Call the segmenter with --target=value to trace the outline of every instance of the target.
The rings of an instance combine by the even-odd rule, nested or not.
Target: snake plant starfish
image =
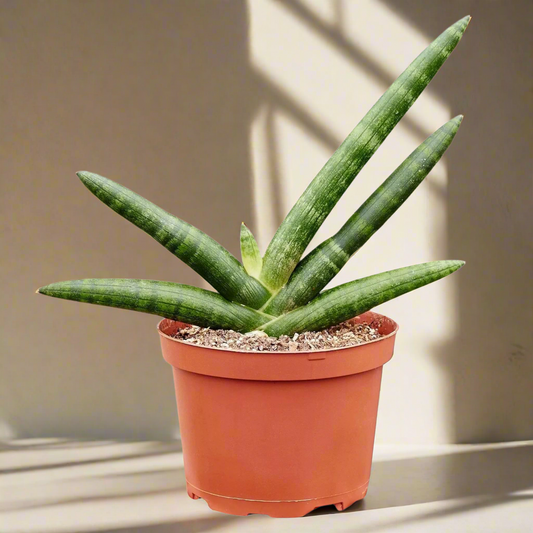
[[[315,248],[302,259],[302,255],[319,228],[356,176],[423,91],[458,43],[471,18],[465,17],[448,28],[415,59],[356,126],[303,193],[276,232],[263,257],[251,232],[244,224],[241,228],[241,248],[242,264],[222,246],[200,230],[167,212],[123,186],[91,172],[78,172],[78,177],[91,192],[112,209],[150,235],[204,278],[217,292],[170,282],[132,279],[87,279],[54,283],[38,289],[39,293],[60,298],[150,313],[196,325],[244,332],[259,330],[273,336],[327,328],[360,314],[382,303],[449,275],[465,263],[457,260],[436,261],[402,268],[367,277],[321,292],[352,256],[392,215],[414,191],[440,159],[452,141],[462,121],[462,116],[455,117],[441,127],[416,148],[347,221],[338,232]]]

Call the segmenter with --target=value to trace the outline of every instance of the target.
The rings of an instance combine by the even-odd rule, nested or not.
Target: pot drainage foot
[[[334,504],[336,510],[340,512],[345,510],[350,507],[355,503],[362,500],[366,496],[367,488],[365,488],[363,492],[359,494],[355,495],[352,493],[348,495],[351,497],[346,498],[342,501]]]
[[[203,498],[212,510],[232,515],[243,516],[254,514],[263,514],[271,517],[286,518],[302,517],[319,507],[334,505],[338,511],[343,511],[366,496],[367,484],[341,495],[319,498],[291,501],[265,501],[249,499],[240,499],[207,492],[187,484],[187,494],[194,499]]]
[[[187,487],[187,493],[190,498],[194,500],[200,499],[200,496],[197,495],[191,491],[189,487]]]

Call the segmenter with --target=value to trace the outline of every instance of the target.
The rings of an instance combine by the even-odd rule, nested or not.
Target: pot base
[[[187,483],[187,492],[190,498],[195,499],[203,498],[212,510],[233,515],[245,516],[251,514],[261,514],[278,518],[293,518],[305,516],[316,508],[329,505],[334,505],[338,511],[343,511],[358,501],[363,499],[367,493],[368,483],[344,494],[321,498],[291,501],[265,501],[249,500],[219,495],[204,491]]]

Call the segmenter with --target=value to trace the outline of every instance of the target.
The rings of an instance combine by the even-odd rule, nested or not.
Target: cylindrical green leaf
[[[363,313],[380,304],[435,281],[448,275],[460,268],[465,262],[454,260],[446,260],[420,264],[402,268],[378,274],[347,283],[326,291],[306,305],[279,317],[263,325],[259,329],[272,336],[291,335],[298,332],[322,330],[347,320]]]
[[[255,310],[229,301],[218,294],[204,289],[163,281],[131,279],[85,279],[54,283],[38,289],[39,293],[58,298],[143,312],[199,326],[232,330],[243,332],[251,331],[272,318]]]
[[[241,255],[244,268],[249,275],[255,278],[258,278],[261,272],[262,266],[262,257],[257,243],[252,233],[243,222],[241,226],[240,239]]]
[[[259,281],[248,275],[238,260],[216,241],[195,227],[169,213],[125,187],[106,178],[93,173],[82,171],[77,174],[86,187],[105,204],[151,236],[194,270],[227,299],[247,305],[253,308],[259,308],[268,300],[270,293]]]
[[[370,238],[396,211],[409,197],[437,163],[451,143],[461,123],[463,117],[459,115],[445,124],[422,143],[389,177],[365,202],[336,234],[319,245],[300,262],[292,274],[288,282],[263,310],[268,313],[277,316],[308,303],[333,279],[354,253],[364,245]]]
[[[465,17],[446,30],[416,58],[404,72],[391,86],[350,134],[304,192],[278,229],[264,256],[261,280],[272,292],[276,292],[286,283],[309,243],[325,219],[359,172],[425,88],[458,43],[468,24],[470,17]]]

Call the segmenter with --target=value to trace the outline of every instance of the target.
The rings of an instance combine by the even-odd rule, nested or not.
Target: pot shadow
[[[479,507],[498,504],[516,497],[513,493],[533,488],[533,443],[529,442],[501,448],[458,452],[444,455],[420,457],[374,462],[368,493],[364,500],[357,502],[344,512],[355,512],[465,498],[476,498],[480,500],[474,503],[464,502],[453,508],[457,512],[469,510],[472,506]],[[328,506],[316,509],[307,516],[338,513],[334,506]],[[448,509],[438,513],[449,513],[453,511]]]
[[[128,526],[102,530],[98,530],[98,533],[186,533],[201,533],[216,529],[222,526],[225,526],[241,517],[225,515],[196,519],[191,519],[161,524],[153,524],[142,526]]]

